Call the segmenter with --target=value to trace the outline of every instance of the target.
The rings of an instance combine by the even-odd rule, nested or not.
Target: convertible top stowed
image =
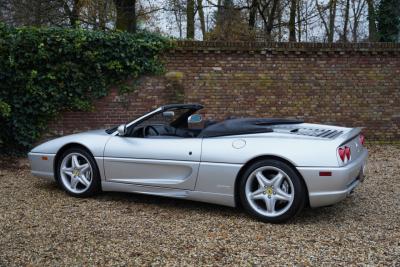
[[[202,130],[198,136],[200,138],[236,135],[247,134],[261,133],[274,132],[269,126],[273,125],[286,124],[294,124],[303,123],[303,121],[299,120],[276,118],[238,118],[234,119],[230,119],[215,123],[208,126]],[[189,116],[199,110],[203,108],[203,105],[194,103],[189,104],[175,104],[165,105],[161,107],[162,111],[177,109],[190,109],[190,111],[184,114],[184,118],[180,118],[175,122],[171,123],[172,126],[176,126],[180,125],[182,121],[186,121]]]
[[[274,118],[241,118],[237,119],[231,119],[227,120],[211,125],[207,127],[200,133],[198,137],[213,137],[233,135],[248,134],[261,133],[274,132],[269,126],[273,125],[284,124],[294,124],[303,123],[303,121],[299,120],[286,119]]]

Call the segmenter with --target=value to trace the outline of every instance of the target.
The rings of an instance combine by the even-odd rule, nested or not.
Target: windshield
[[[195,112],[195,110],[188,108],[172,107],[167,110],[173,112],[171,116],[163,116],[163,112],[160,110],[156,110],[151,113],[155,114],[147,114],[142,117],[143,119],[138,118],[139,122],[132,124],[127,125],[128,130],[139,125],[147,125],[156,123],[165,124],[175,127],[179,127],[186,126],[187,128],[187,117],[191,114]],[[105,129],[106,133],[111,134],[117,130],[119,125],[115,126],[110,128],[106,130]]]

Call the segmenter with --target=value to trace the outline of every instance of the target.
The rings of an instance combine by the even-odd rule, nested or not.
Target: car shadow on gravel
[[[36,183],[32,186],[36,189],[40,190],[55,191],[61,191],[59,192],[64,193],[56,183],[52,181],[43,181],[39,183]]]
[[[133,193],[111,192],[102,192],[102,193],[94,197],[97,201],[104,202],[118,202],[126,204],[132,203],[137,204],[145,205],[149,205],[164,209],[179,209],[184,211],[201,210],[202,212],[219,213],[227,213],[236,214],[240,213],[237,209],[230,207],[213,204],[182,199],[178,199],[159,196],[154,196],[142,194]]]
[[[216,215],[222,215],[225,217],[241,217],[252,221],[259,222],[259,220],[246,213],[246,212],[242,206],[235,207],[230,207],[207,203],[180,199],[174,199],[157,196],[153,196],[131,193],[106,192],[96,198],[103,199],[100,201],[115,201],[140,203],[146,205],[157,206],[158,208],[167,209],[180,210],[180,212],[188,212],[199,211],[209,213],[209,215],[215,214]],[[346,220],[344,211],[348,208],[344,202],[342,202],[332,206],[315,208],[315,209],[307,207],[297,216],[293,219],[287,222],[289,224],[304,224],[329,222],[333,219],[338,220]]]
[[[108,202],[114,204],[119,203],[122,205],[136,204],[143,205],[148,205],[162,209],[179,209],[183,211],[195,211],[195,210],[203,212],[223,214],[236,216],[239,214],[247,215],[240,209],[218,205],[181,199],[177,199],[159,196],[154,196],[135,193],[113,192],[102,192],[95,196],[84,199],[87,200],[102,202]],[[52,192],[60,193],[60,197],[73,198],[59,188],[57,184],[49,181],[40,183],[33,186],[37,189]],[[78,200],[80,198],[74,198]]]
[[[228,217],[239,217],[254,221],[258,221],[258,220],[247,214],[241,206],[235,208],[202,202],[198,202],[189,200],[172,198],[134,193],[114,192],[102,192],[97,195],[89,198],[85,198],[85,201],[95,201],[101,203],[107,202],[112,204],[131,205],[129,204],[140,205],[142,210],[144,205],[152,209],[169,210],[174,211],[179,210],[179,212],[185,213],[186,212],[189,217],[192,212],[197,212],[208,213],[208,215],[214,214],[219,216]],[[321,207],[313,209],[306,207],[298,216],[286,223],[303,224],[328,222],[333,219],[338,220],[345,220],[346,218],[345,211],[350,208],[348,206],[354,207],[351,203],[351,197],[333,206],[325,207]],[[55,183],[50,181],[46,181],[36,184],[33,186],[37,189],[59,194],[59,197],[72,198],[79,201],[79,198],[73,198],[59,188],[59,186]]]
[[[346,218],[343,211],[347,208],[341,204],[343,203],[339,203],[334,206],[332,206],[313,208],[313,209],[308,207],[303,210],[294,220],[296,223],[304,224],[313,223],[318,224],[326,222],[330,222],[333,220],[332,219],[344,221]]]

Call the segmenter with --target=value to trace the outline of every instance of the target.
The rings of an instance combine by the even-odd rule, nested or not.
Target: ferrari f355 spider
[[[359,128],[352,128],[306,123],[302,121],[289,119],[243,118],[229,119],[219,122],[207,120],[203,121],[202,116],[197,112],[204,107],[198,104],[175,104],[160,107],[126,124],[106,130],[98,130],[61,137],[44,143],[31,150],[29,157],[33,175],[45,177],[55,181],[70,195],[78,197],[87,197],[101,191],[119,191],[154,195],[200,201],[235,207],[241,205],[249,213],[266,222],[283,222],[295,216],[306,206],[315,207],[331,205],[344,199],[363,181],[368,152],[364,145],[364,138]]]

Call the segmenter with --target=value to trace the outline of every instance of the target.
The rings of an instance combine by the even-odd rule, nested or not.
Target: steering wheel
[[[159,133],[154,126],[148,125],[144,127],[143,128],[143,137],[152,136],[157,136],[161,135]]]

